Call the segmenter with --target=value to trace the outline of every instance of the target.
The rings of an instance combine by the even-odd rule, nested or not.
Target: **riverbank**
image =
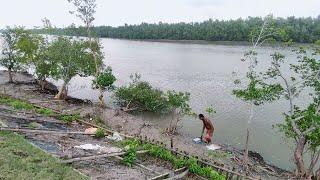
[[[26,100],[61,112],[76,113],[80,113],[80,116],[89,119],[91,119],[92,123],[100,123],[105,125],[109,128],[127,135],[145,137],[152,140],[161,142],[169,146],[171,137],[163,134],[161,129],[156,128],[152,123],[121,111],[109,108],[101,109],[95,105],[78,101],[73,101],[73,103],[62,101],[54,101],[53,99],[54,95],[45,93],[39,91],[34,79],[30,75],[17,73],[14,74],[15,78],[14,79],[20,83],[10,84],[6,83],[7,76],[4,71],[0,71],[0,91],[13,97]],[[173,136],[173,146],[179,150],[188,154],[201,157],[224,166],[229,169],[233,169],[233,168],[242,173],[240,162],[242,158],[242,151],[232,147],[221,144],[222,149],[218,151],[208,151],[205,146],[196,144],[191,141],[191,139],[180,135]],[[255,177],[261,177],[264,179],[287,179],[288,172],[282,170],[273,166],[266,164],[258,153],[251,153],[250,164],[250,170],[248,175]]]

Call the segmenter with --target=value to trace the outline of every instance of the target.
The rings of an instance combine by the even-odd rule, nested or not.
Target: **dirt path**
[[[79,113],[81,117],[91,120],[91,123],[100,123],[104,124],[109,128],[121,133],[133,136],[137,136],[160,142],[170,147],[170,137],[163,134],[161,129],[157,129],[152,123],[138,118],[134,116],[118,110],[107,108],[102,110],[94,105],[86,103],[71,103],[64,101],[53,101],[54,95],[40,92],[32,76],[25,74],[14,73],[14,79],[20,83],[10,84],[6,83],[7,79],[5,71],[0,71],[0,92],[4,93],[16,98],[23,99],[41,106],[48,107],[60,112],[71,113]],[[224,167],[230,169],[237,169],[241,172],[239,164],[239,159],[241,159],[241,152],[235,148],[222,145],[222,149],[214,152],[208,152],[205,146],[199,145],[192,143],[190,139],[179,135],[173,137],[173,146],[180,151],[190,155],[199,156]],[[47,138],[51,139],[50,142],[54,144],[50,148],[54,154],[60,157],[79,156],[89,152],[81,152],[70,147],[88,142],[93,143],[100,143],[105,146],[109,146],[108,142],[101,142],[93,138],[85,139],[78,134],[77,137],[55,136],[46,137],[45,135],[30,136],[26,135],[32,142],[35,139],[45,142]],[[280,169],[266,164],[260,160],[252,158],[251,163],[252,170],[250,176],[260,177],[264,179],[277,179],[281,178],[286,179],[285,175],[279,173],[287,173]],[[97,162],[89,162],[85,165],[81,164],[74,164],[77,168],[93,177],[100,179],[105,175],[101,170],[109,170],[106,174],[114,172],[111,167],[115,167],[114,170],[121,169],[118,164],[113,161],[108,163],[106,159],[106,162],[102,162],[96,170]],[[113,177],[122,177],[126,174],[132,174],[132,177],[141,177],[141,171],[133,169],[129,169],[123,174],[115,172]],[[73,124],[72,127],[74,131],[82,131],[87,127],[79,124]],[[96,169],[88,169],[88,164],[93,166]],[[60,125],[59,128],[67,128]],[[35,116],[33,113],[29,116]],[[39,145],[41,148],[41,141]]]

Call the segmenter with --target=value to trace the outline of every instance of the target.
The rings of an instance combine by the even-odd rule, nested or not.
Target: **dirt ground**
[[[42,106],[51,108],[61,112],[72,113],[79,113],[83,117],[90,120],[94,123],[97,117],[109,128],[120,133],[133,136],[146,137],[151,140],[158,141],[163,143],[169,146],[171,137],[163,134],[161,129],[157,129],[152,123],[119,110],[108,108],[102,110],[93,104],[87,103],[72,103],[64,101],[53,101],[54,94],[40,92],[36,83],[32,76],[27,74],[15,73],[14,76],[15,84],[7,84],[7,73],[4,71],[0,71],[0,92],[20,99],[24,99]],[[191,155],[198,156],[217,164],[223,164],[226,168],[230,169],[234,168],[241,173],[241,168],[238,160],[242,158],[242,151],[222,144],[222,149],[214,152],[209,152],[204,145],[195,144],[188,138],[181,135],[174,135],[173,142],[174,148]],[[26,134],[26,137],[36,144],[41,147],[41,142],[47,142],[49,138],[53,147],[44,148],[48,151],[60,157],[67,157],[69,158],[89,154],[90,152],[83,152],[79,149],[69,148],[78,145],[87,143],[98,143],[106,147],[111,146],[108,142],[102,142],[96,139],[87,137],[83,138],[79,135],[68,136],[58,135],[41,135],[35,136]],[[124,179],[125,174],[131,174],[130,179],[136,179],[133,177],[142,177],[149,178],[150,174],[141,172],[141,169],[131,168],[127,168],[115,161],[109,161],[108,159],[103,162],[97,162],[75,163],[75,167],[94,179],[105,179],[106,174],[111,179]],[[257,156],[252,156],[250,161],[252,169],[249,175],[253,177],[259,177],[263,179],[286,179],[287,172],[273,166],[266,164],[257,154],[253,154]],[[88,127],[74,123],[71,130],[78,131],[83,131]],[[12,126],[20,126],[14,122],[8,122]],[[0,115],[5,111],[5,107],[0,108]],[[48,123],[45,127],[56,128]],[[59,125],[58,129],[68,128]],[[46,117],[46,120],[57,121]],[[152,168],[156,167],[151,163]],[[58,147],[53,146],[58,144]],[[31,114],[30,117],[35,116]]]

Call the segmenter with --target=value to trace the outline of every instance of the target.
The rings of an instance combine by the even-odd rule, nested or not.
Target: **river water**
[[[218,143],[228,144],[242,149],[245,141],[247,125],[252,130],[249,149],[258,152],[264,157],[267,162],[289,170],[293,169],[292,148],[292,144],[281,135],[272,125],[282,122],[283,117],[282,113],[288,111],[288,102],[284,100],[273,103],[266,104],[254,108],[254,117],[252,122],[248,124],[249,113],[250,105],[236,98],[232,95],[232,91],[235,87],[233,82],[236,78],[232,72],[237,72],[237,77],[244,77],[246,70],[246,65],[240,60],[245,52],[251,47],[239,45],[198,44],[186,43],[136,41],[112,39],[100,39],[104,47],[105,59],[105,64],[111,65],[117,78],[117,85],[123,85],[130,82],[129,76],[133,73],[140,73],[143,80],[147,80],[154,86],[164,90],[173,89],[179,91],[187,91],[191,93],[190,105],[196,113],[205,113],[205,109],[212,104],[217,113],[210,117],[215,127],[213,142]],[[98,97],[97,92],[91,89],[91,85],[90,78],[84,78],[76,77],[71,82],[69,89],[70,95],[80,98],[84,98],[94,100]],[[202,122],[194,118],[188,117],[183,118],[181,132],[191,139],[200,135],[202,126]],[[258,49],[259,58],[262,63],[260,67],[265,69],[270,59],[270,54],[280,49],[268,47],[262,47]],[[159,116],[145,113],[142,117],[155,123],[161,128],[165,128],[170,121],[171,116]],[[282,50],[289,57],[295,57],[289,49]],[[108,95],[106,101],[112,102]],[[303,98],[300,98],[300,103],[304,103]]]

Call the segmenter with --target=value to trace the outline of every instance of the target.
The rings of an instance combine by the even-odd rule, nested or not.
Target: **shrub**
[[[105,131],[102,129],[100,128],[99,127],[95,133],[95,137],[99,138],[103,138],[105,135]]]

